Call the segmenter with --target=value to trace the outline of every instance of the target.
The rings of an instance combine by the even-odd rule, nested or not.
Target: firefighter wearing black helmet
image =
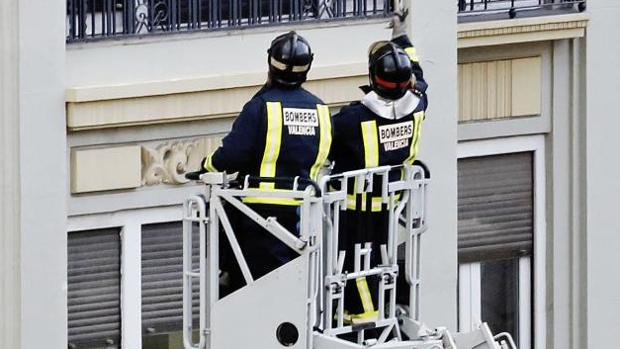
[[[313,54],[307,40],[293,31],[274,38],[268,50],[269,73],[267,82],[244,107],[234,122],[230,133],[223,139],[220,147],[203,160],[203,171],[237,173],[241,176],[248,175],[264,177],[300,177],[316,180],[327,158],[332,138],[331,119],[328,107],[319,99],[301,86],[305,82],[313,60]],[[295,257],[295,253],[275,238],[246,217],[238,220],[235,230],[240,244],[254,277],[260,277]],[[275,216],[282,225],[292,233],[297,234],[298,212],[299,202],[294,200],[257,197],[243,200],[262,216]],[[258,189],[267,191],[291,189],[285,186],[273,183],[259,183]]]
[[[363,168],[368,168],[386,165],[413,164],[417,154],[421,128],[427,106],[426,83],[414,49],[408,37],[404,34],[403,15],[395,15],[392,20],[393,28],[393,37],[391,41],[380,41],[371,45],[368,52],[369,75],[369,86],[361,87],[365,94],[361,100],[341,109],[333,118],[334,136],[330,159],[335,162],[333,171],[337,173]],[[352,271],[354,248],[355,243],[372,242],[373,250],[371,260],[372,265],[380,264],[380,245],[387,242],[387,216],[380,197],[372,197],[368,195],[353,195],[353,189],[351,185],[347,202],[347,210],[341,217],[339,243],[342,250],[346,250],[345,270]],[[368,322],[376,318],[377,312],[375,295],[376,291],[376,278],[359,278],[345,287],[345,308],[351,322]],[[392,181],[402,176],[400,170],[390,174]],[[374,184],[379,184],[381,180],[375,180]],[[374,192],[380,192],[378,187]]]

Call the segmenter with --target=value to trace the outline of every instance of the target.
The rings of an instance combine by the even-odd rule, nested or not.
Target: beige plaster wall
[[[459,122],[480,121],[525,116],[541,115],[541,101],[542,69],[540,56],[527,58],[499,60],[459,64],[458,69],[459,107]]]

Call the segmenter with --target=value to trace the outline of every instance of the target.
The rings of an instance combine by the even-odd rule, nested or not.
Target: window
[[[153,278],[174,279],[166,270],[173,270],[181,260],[175,260],[174,254],[181,255],[181,210],[180,206],[168,206],[71,217],[68,222],[69,228],[68,300],[69,310],[69,348],[182,348],[181,331],[164,330],[161,324],[155,323],[147,316],[143,325],[143,309],[147,315],[153,311],[166,310],[164,305],[177,301],[175,287],[164,290],[151,287]],[[171,317],[182,312],[180,307],[167,313]],[[158,245],[161,237],[172,247]],[[172,259],[163,256],[164,253],[172,255]],[[178,246],[179,252],[174,252]]]
[[[120,257],[121,247],[119,229],[105,229],[75,232],[69,232],[68,237],[68,300],[68,348],[112,348],[120,346],[121,328],[120,291]]]
[[[459,331],[472,331],[479,322],[487,322],[494,333],[505,331],[511,333],[520,349],[532,348],[545,325],[543,315],[533,316],[544,303],[544,287],[536,290],[535,285],[544,285],[544,168],[542,158],[542,137],[519,137],[514,139],[471,142],[459,146],[460,157],[458,161],[458,201],[459,311]]]

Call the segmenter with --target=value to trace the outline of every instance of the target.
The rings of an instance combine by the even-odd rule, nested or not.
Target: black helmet
[[[290,32],[276,37],[272,42],[268,52],[269,74],[272,82],[288,87],[296,87],[306,81],[307,74],[310,69],[313,57],[310,46],[306,40],[295,32]]]
[[[389,41],[381,41],[371,45],[369,52],[369,75],[371,88],[381,97],[394,100],[401,98],[411,87],[412,68],[409,56],[400,47]]]

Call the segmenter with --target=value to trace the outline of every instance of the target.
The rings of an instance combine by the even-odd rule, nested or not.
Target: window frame
[[[459,318],[459,331],[464,332],[474,330],[476,325],[480,322],[482,317],[481,284],[481,262],[473,262],[460,264],[458,273],[459,277],[458,283],[459,293],[459,310],[458,314]],[[531,304],[532,285],[531,278],[531,258],[529,256],[518,258],[518,287],[519,291],[518,302],[518,307],[519,349],[531,349],[532,308],[526,305]]]
[[[121,249],[121,348],[142,348],[142,304],[141,247],[142,225],[162,223],[182,220],[182,205],[149,208],[71,217],[68,218],[67,233],[89,230],[112,228],[120,228]]]
[[[533,152],[533,191],[534,204],[533,263],[531,257],[523,257],[519,259],[519,278],[520,282],[519,311],[520,315],[528,311],[525,306],[526,302],[533,304],[531,311],[531,318],[524,319],[520,316],[519,323],[522,338],[532,334],[530,328],[534,333],[534,348],[545,348],[546,328],[546,298],[547,294],[546,275],[546,248],[547,244],[546,209],[546,177],[545,154],[545,135],[534,135],[492,139],[467,141],[457,143],[457,159],[462,159],[474,157],[498,155],[522,152]],[[467,306],[470,312],[470,317],[461,316],[463,303],[459,302],[459,330],[470,330],[463,325],[471,325],[471,311],[477,304],[469,302]],[[467,280],[463,280],[463,286],[472,290],[472,280],[476,275],[470,270]],[[521,281],[526,278],[533,281],[523,285],[532,287],[533,292],[523,292],[525,287],[521,288]],[[471,299],[475,294],[459,294],[459,300]],[[521,342],[520,349],[530,349],[530,344]],[[478,299],[478,321],[480,318],[480,300]],[[478,281],[480,278],[480,272],[478,263]],[[459,277],[459,291],[461,288],[461,281]],[[481,289],[478,285],[478,297]]]

